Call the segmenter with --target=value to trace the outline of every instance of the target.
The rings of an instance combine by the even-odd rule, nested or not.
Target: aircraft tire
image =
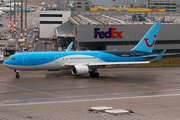
[[[90,77],[99,77],[99,73],[90,73],[90,75],[89,73]]]
[[[16,77],[16,78],[20,78],[20,76],[17,72]]]
[[[97,73],[96,72],[95,77],[99,77],[99,73]]]

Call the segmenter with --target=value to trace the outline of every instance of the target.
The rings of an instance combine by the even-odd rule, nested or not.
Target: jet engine
[[[89,73],[89,68],[90,67],[81,65],[77,65],[73,67],[71,71],[73,75],[84,75]]]

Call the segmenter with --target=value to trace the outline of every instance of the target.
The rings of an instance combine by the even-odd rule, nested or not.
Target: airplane
[[[0,10],[4,12],[10,12],[10,7],[0,7]],[[14,10],[14,8],[11,8],[12,13]]]
[[[4,13],[4,12],[0,10],[0,15],[3,15]]]
[[[15,54],[9,57],[3,64],[7,67],[14,70],[16,73],[16,78],[19,78],[20,76],[19,74],[20,70],[26,71],[43,70],[54,71],[58,70],[57,71],[65,69],[71,69],[72,74],[76,76],[89,74],[91,78],[92,77],[99,77],[99,72],[98,74],[97,69],[101,67],[112,66],[126,65],[139,64],[154,62],[156,62],[160,60],[166,51],[166,49],[164,49],[160,55],[152,53],[160,28],[161,24],[160,22],[156,22],[143,37],[137,45],[132,49],[131,50],[109,51],[103,50],[105,51],[71,51],[72,45],[73,43],[70,44],[66,51],[40,52],[24,52]]]

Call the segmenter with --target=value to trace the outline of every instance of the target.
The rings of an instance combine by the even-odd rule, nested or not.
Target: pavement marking
[[[58,76],[61,78],[69,78],[69,76]]]
[[[98,75],[101,76],[106,76],[104,75]]]
[[[167,97],[176,96],[180,96],[180,94],[166,94],[162,95],[156,95],[142,96],[128,97],[124,97],[110,98],[97,99],[93,99],[79,100],[64,101],[49,102],[45,102],[35,103],[28,103],[14,104],[10,104],[0,105],[1,106],[10,106],[25,105],[30,105],[45,104],[50,104],[61,103],[76,102],[80,102],[95,101],[106,100],[110,100],[125,99],[131,99],[135,98],[133,99],[138,98],[146,98],[161,97]]]
[[[177,83],[172,83],[160,82],[154,82],[157,83],[169,85],[175,85],[173,84],[177,85]]]
[[[114,77],[116,75],[110,74],[105,76],[109,76]]]
[[[38,93],[49,95],[54,96],[56,96],[61,97],[58,95],[49,93],[35,90],[31,89],[29,89],[21,87],[11,85],[0,83],[0,85],[7,86],[11,87],[25,90],[30,91],[32,91]]]

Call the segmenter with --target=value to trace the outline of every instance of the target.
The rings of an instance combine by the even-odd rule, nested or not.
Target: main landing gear
[[[21,72],[19,70],[15,70],[16,74],[15,76],[16,78],[20,78],[19,72]]]
[[[91,68],[90,71],[89,76],[92,77],[99,77],[99,73],[97,72],[97,68]]]
[[[89,72],[90,77],[99,77],[99,73],[95,72],[91,72],[90,74]]]

